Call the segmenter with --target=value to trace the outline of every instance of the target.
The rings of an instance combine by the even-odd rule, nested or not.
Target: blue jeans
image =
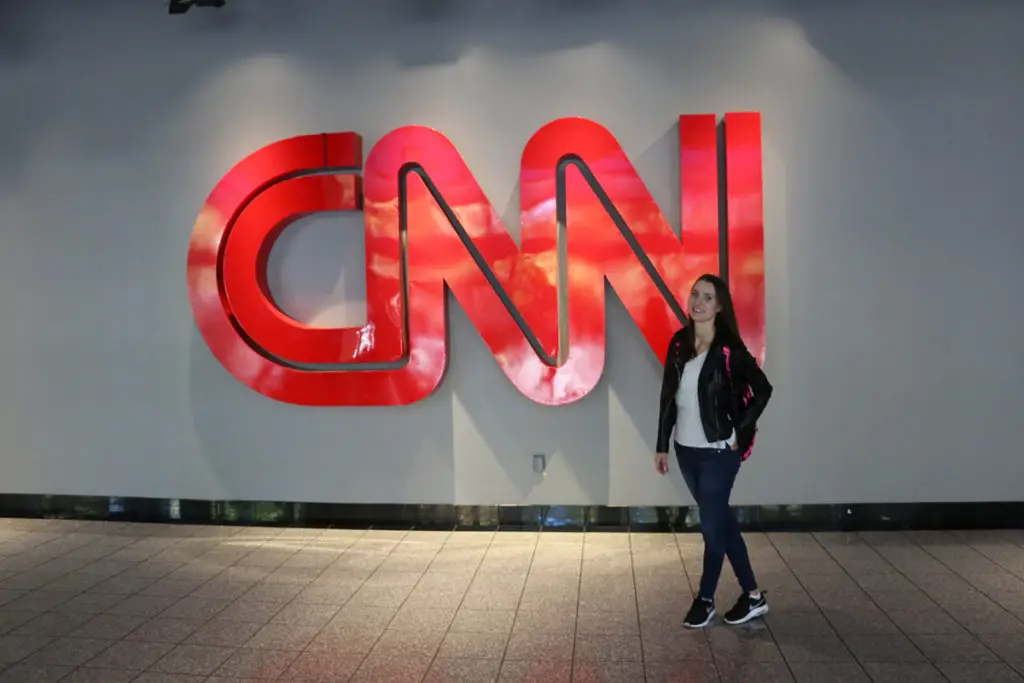
[[[696,448],[676,445],[677,460],[687,486],[698,505],[701,529],[704,542],[703,570],[699,594],[702,599],[713,600],[726,555],[744,592],[750,592],[758,588],[745,543],[735,516],[729,503],[730,494],[741,464],[740,452],[728,449]]]

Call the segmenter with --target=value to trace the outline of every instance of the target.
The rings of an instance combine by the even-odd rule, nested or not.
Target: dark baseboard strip
[[[286,526],[321,528],[355,528],[582,531],[692,532],[700,529],[695,509],[684,507],[574,506],[539,505],[505,506],[303,503],[263,501],[216,501],[115,497],[18,494],[0,494],[0,517],[120,521],[161,523]],[[743,531],[846,531],[1012,529],[1024,528],[1024,502],[829,504],[811,505],[740,506],[735,509]]]

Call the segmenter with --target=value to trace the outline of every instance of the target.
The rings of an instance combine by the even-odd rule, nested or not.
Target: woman
[[[703,572],[699,590],[683,624],[689,628],[704,628],[716,615],[714,598],[725,556],[729,559],[743,591],[735,606],[724,615],[728,624],[742,624],[768,613],[766,595],[759,590],[744,541],[728,500],[742,461],[748,457],[754,441],[756,423],[772,393],[771,384],[741,340],[729,288],[721,278],[706,273],[696,281],[689,296],[688,323],[672,337],[665,361],[655,463],[659,474],[668,474],[668,447],[674,429],[677,460],[685,481],[698,506],[704,543]]]

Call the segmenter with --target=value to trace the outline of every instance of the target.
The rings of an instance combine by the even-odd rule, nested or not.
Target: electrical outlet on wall
[[[533,459],[533,468],[534,472],[539,474],[546,475],[546,456],[543,454],[534,454]]]

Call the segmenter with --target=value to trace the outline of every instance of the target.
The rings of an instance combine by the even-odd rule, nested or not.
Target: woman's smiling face
[[[691,319],[696,323],[712,321],[721,309],[721,305],[717,298],[714,285],[710,282],[699,280],[694,285],[689,298],[688,311]]]

